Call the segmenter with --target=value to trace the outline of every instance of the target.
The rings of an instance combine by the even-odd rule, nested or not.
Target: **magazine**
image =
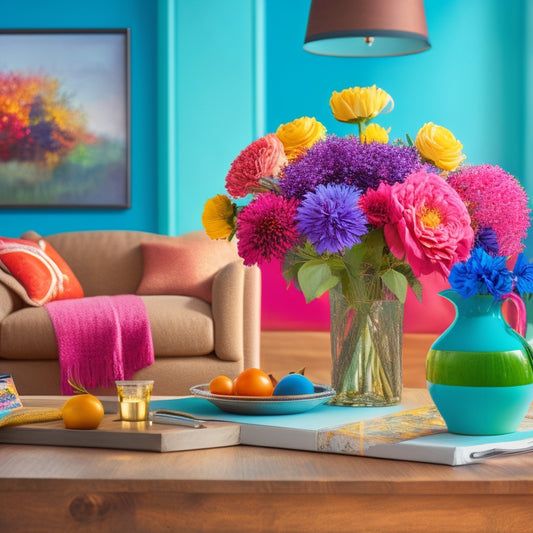
[[[61,419],[61,412],[59,409],[50,407],[24,407],[18,393],[13,379],[11,375],[3,374],[0,377],[0,427],[26,424],[34,422],[38,422]]]
[[[3,374],[5,375],[0,375],[0,421],[15,409],[22,407],[22,403],[14,383],[12,376]]]

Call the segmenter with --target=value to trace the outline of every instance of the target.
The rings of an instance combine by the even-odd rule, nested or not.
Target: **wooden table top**
[[[454,467],[421,463],[245,446],[167,453],[19,445],[0,445],[0,524],[8,531],[115,531],[119,528],[132,531],[217,531],[221,532],[272,531],[464,531],[531,531],[533,527],[533,453],[496,458],[485,463]]]

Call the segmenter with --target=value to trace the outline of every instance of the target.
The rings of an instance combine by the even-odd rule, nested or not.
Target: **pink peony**
[[[226,188],[230,195],[236,198],[244,197],[261,189],[258,184],[259,179],[262,177],[272,178],[277,176],[282,168],[287,162],[283,144],[275,134],[269,134],[258,139],[246,147],[237,157],[233,162],[226,177]]]
[[[366,215],[368,223],[378,228],[379,228],[390,222],[391,186],[382,181],[376,190],[369,188],[365,194],[361,196],[358,206]]]
[[[449,176],[448,183],[456,190],[463,201],[468,207],[472,221],[472,225],[477,235],[481,230],[492,229],[496,235],[499,255],[511,255],[515,253],[520,253],[523,249],[522,239],[526,238],[528,229],[530,225],[527,194],[516,178],[509,174],[499,167],[486,164],[477,166],[468,166]]]
[[[396,183],[391,188],[391,206],[390,223],[384,226],[384,234],[390,250],[397,258],[406,258],[416,277],[436,271],[447,277],[453,265],[468,258],[474,239],[474,233],[471,227],[471,220],[465,205],[456,191],[442,177],[422,171],[410,175],[403,183]]]
[[[288,199],[271,192],[259,195],[239,213],[237,234],[239,255],[243,258],[245,265],[263,264],[274,259],[282,259],[285,253],[296,243],[298,236],[295,219],[297,211],[298,201],[292,198]]]

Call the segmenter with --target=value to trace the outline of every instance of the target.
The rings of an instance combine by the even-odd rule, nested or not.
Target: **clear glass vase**
[[[356,308],[351,307],[342,293],[340,285],[330,290],[330,304],[332,368],[332,386],[338,394],[328,403],[343,406],[388,406],[397,404],[401,401],[402,381],[403,305],[388,288],[382,285],[379,279],[369,278],[365,285],[367,290],[358,298]]]

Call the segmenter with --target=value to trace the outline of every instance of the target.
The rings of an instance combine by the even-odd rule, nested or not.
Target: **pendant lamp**
[[[376,57],[406,55],[421,52],[430,48],[423,0],[312,0],[305,39],[303,48],[308,52],[321,55],[348,57]]]

